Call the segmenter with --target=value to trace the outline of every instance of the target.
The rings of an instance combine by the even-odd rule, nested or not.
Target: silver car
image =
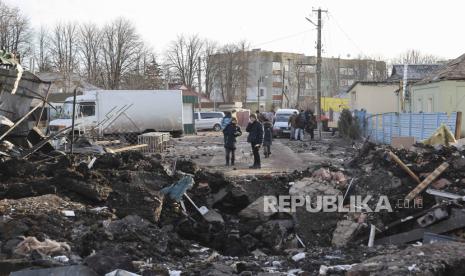
[[[210,130],[221,131],[221,122],[224,116],[225,116],[223,112],[194,112],[195,126],[197,130]]]

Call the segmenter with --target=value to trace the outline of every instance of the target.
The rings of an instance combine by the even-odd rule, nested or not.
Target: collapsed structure
[[[95,144],[91,141],[76,141],[76,147],[103,147],[99,151],[85,150],[71,153],[57,151],[47,142],[54,137],[44,135],[27,120],[33,107],[46,105],[46,91],[39,80],[25,72],[21,78],[16,93],[12,96],[11,85],[2,85],[1,103],[2,111],[0,149],[0,271],[14,275],[114,275],[118,273],[135,273],[145,275],[302,275],[306,273],[325,275],[403,275],[461,275],[465,258],[463,241],[464,215],[465,152],[460,143],[432,146],[417,144],[409,149],[397,149],[365,142],[354,145],[342,141],[336,145],[335,140],[290,145],[297,152],[318,150],[331,161],[309,165],[309,169],[288,174],[229,177],[200,168],[188,156],[181,158],[175,154],[155,153],[144,154],[136,150],[142,146],[105,149],[104,143]],[[264,207],[271,196],[275,198],[302,197],[312,199],[324,196],[336,196],[338,206],[356,211],[344,212],[309,212],[304,204],[294,211],[271,211]],[[365,197],[369,206],[386,196],[392,209],[370,212],[358,202],[352,203],[351,196]],[[17,75],[6,69],[2,83],[9,84]],[[66,135],[67,127],[60,134]]]

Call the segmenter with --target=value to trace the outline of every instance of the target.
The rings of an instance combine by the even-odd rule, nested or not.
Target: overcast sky
[[[396,56],[408,49],[416,49],[445,58],[454,58],[465,53],[464,17],[465,1],[456,0],[429,1],[425,0],[304,0],[238,0],[232,1],[212,0],[28,0],[2,0],[9,4],[18,6],[31,20],[33,27],[44,25],[50,26],[59,21],[88,22],[104,24],[116,17],[123,16],[133,21],[142,37],[159,54],[163,53],[170,41],[176,38],[177,34],[189,34],[196,33],[203,37],[215,40],[221,43],[235,42],[245,39],[249,41],[254,48],[260,48],[265,50],[304,53],[308,55],[316,55],[316,28],[305,20],[305,16],[316,20],[316,14],[312,13],[312,8],[321,7],[328,10],[328,14],[323,14],[323,38],[324,56],[355,57],[360,54],[380,57],[388,59]]]

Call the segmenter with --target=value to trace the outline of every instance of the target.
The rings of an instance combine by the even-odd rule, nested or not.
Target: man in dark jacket
[[[271,153],[271,149],[273,133],[273,126],[271,122],[267,119],[266,119],[263,125],[264,129],[264,137],[263,142],[264,154],[265,158],[268,158],[269,157]]]
[[[304,111],[305,110],[301,110],[296,120],[296,130],[295,139],[303,141],[304,137],[304,130],[306,126],[307,123],[306,118]]]
[[[233,118],[232,118],[230,123],[223,129],[224,139],[224,144],[226,155],[226,166],[230,166],[230,160],[233,167],[235,162],[235,158],[236,142],[237,142],[236,137],[241,136],[242,134],[241,128],[237,125],[237,119]]]
[[[263,128],[261,123],[257,120],[257,116],[255,114],[251,114],[253,115],[250,115],[250,121],[246,129],[246,130],[249,134],[247,140],[250,144],[251,144],[254,157],[254,164],[249,168],[255,169],[259,169],[261,168],[261,164],[259,150],[263,141]]]
[[[316,117],[314,116],[313,111],[309,110],[307,114],[307,128],[306,126],[307,131],[310,135],[311,140],[314,140],[314,130],[316,129],[317,125]]]

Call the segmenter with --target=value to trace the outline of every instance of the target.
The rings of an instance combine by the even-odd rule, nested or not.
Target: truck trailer
[[[154,131],[163,132],[169,132],[174,136],[180,136],[183,132],[183,103],[181,90],[98,90],[85,92],[83,95],[76,96],[75,117],[75,133],[82,134],[90,132],[99,136],[125,134],[137,134]],[[49,129],[51,133],[57,132],[61,129],[71,126],[72,122],[73,106],[74,97],[68,97],[65,101],[59,118],[54,120],[49,123]]]

